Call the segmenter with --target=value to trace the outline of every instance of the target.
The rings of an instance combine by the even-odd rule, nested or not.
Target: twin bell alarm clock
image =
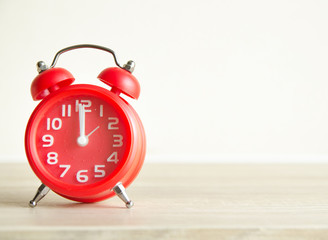
[[[108,48],[96,45],[85,44],[72,46],[61,50],[56,54],[50,68],[42,61],[37,63],[38,75],[33,81],[31,87],[31,94],[34,101],[41,101],[34,110],[28,122],[25,135],[25,147],[27,158],[32,169],[42,183],[29,205],[33,207],[51,190],[63,197],[74,201],[90,203],[100,201],[117,195],[123,200],[128,208],[132,207],[133,203],[127,195],[125,188],[129,186],[138,174],[144,161],[146,144],[144,128],[136,112],[127,101],[120,96],[124,95],[137,100],[140,93],[140,84],[132,74],[135,65],[133,61],[129,61],[122,67],[118,64],[114,51]],[[105,51],[113,55],[116,66],[104,69],[98,76],[99,80],[108,85],[108,89],[89,84],[73,84],[75,79],[69,71],[55,66],[60,55],[66,52],[82,48],[91,48]]]

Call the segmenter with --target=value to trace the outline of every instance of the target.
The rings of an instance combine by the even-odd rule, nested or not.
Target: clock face
[[[31,126],[30,140],[29,144],[32,152],[34,162],[42,172],[51,182],[55,179],[61,183],[72,186],[87,186],[105,181],[113,175],[119,170],[127,156],[130,145],[130,134],[129,123],[123,111],[112,98],[105,94],[83,88],[67,91],[62,91],[51,98],[38,108]]]

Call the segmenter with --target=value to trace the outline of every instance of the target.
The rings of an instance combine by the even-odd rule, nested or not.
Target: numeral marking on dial
[[[47,118],[47,130],[51,130],[51,129],[55,130],[59,130],[62,126],[62,120],[59,118],[53,118],[51,121],[51,118]]]
[[[113,135],[114,141],[113,147],[119,147],[123,146],[123,136],[121,135]]]
[[[79,105],[80,103],[84,105],[84,108],[85,112],[91,112],[91,109],[86,109],[89,108],[90,108],[92,104],[91,100],[76,100],[75,107],[75,111],[78,112],[79,110]]]
[[[54,143],[54,139],[52,135],[48,134],[44,135],[43,134],[42,141],[45,142],[42,146],[43,147],[51,147]]]
[[[119,161],[117,152],[113,152],[107,159],[107,162],[114,162],[116,165],[118,162]]]
[[[87,171],[89,170],[79,170],[76,175],[76,178],[78,182],[83,183],[87,182],[88,181],[88,177],[85,173],[89,172]]]
[[[62,106],[62,117],[66,117],[67,114],[67,117],[71,117],[71,104],[68,104],[67,107],[64,103]]]
[[[119,129],[119,127],[114,125],[117,125],[119,123],[119,119],[116,117],[108,117],[109,122],[108,125],[108,130],[114,130]]]
[[[100,117],[103,117],[103,105],[100,105],[100,108],[99,113]]]
[[[47,155],[47,163],[50,165],[54,165],[58,163],[58,153],[56,152],[49,152]]]
[[[64,170],[60,176],[62,178],[65,176],[69,169],[70,169],[71,165],[59,165],[60,168],[64,168]]]
[[[99,168],[103,168],[106,166],[104,165],[95,165],[94,172],[98,174],[95,174],[94,177],[97,178],[101,178],[105,176],[105,170]]]

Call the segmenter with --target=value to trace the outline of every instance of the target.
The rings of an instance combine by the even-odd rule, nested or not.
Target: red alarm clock
[[[140,93],[140,86],[137,80],[132,74],[134,67],[134,62],[130,61],[122,67],[118,63],[114,51],[101,46],[85,44],[72,46],[61,50],[56,54],[52,64],[49,68],[42,61],[37,64],[39,75],[32,81],[31,90],[33,100],[42,100],[34,110],[27,125],[25,137],[25,149],[30,166],[42,183],[35,196],[30,202],[30,207],[35,207],[40,200],[51,190],[68,199],[83,202],[96,202],[118,195],[125,203],[129,209],[133,204],[125,190],[135,178],[141,169],[145,156],[145,135],[143,126],[135,110],[119,94],[123,94],[137,100]],[[112,88],[109,90],[93,85],[85,84],[71,85],[75,78],[66,69],[55,67],[58,59],[62,53],[78,48],[93,48],[112,53],[117,67],[111,67],[103,70],[97,78]]]

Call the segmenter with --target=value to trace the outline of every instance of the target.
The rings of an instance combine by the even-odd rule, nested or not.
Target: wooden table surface
[[[28,202],[33,196],[40,183],[34,175],[27,164],[0,164],[0,239],[61,239],[163,239],[270,239],[298,239],[328,239],[328,165],[318,164],[279,164],[275,165],[243,164],[145,164],[138,178],[127,190],[130,197],[136,203],[133,208],[127,209],[117,197],[94,204],[82,204],[67,200],[51,192],[33,209],[28,207]]]

